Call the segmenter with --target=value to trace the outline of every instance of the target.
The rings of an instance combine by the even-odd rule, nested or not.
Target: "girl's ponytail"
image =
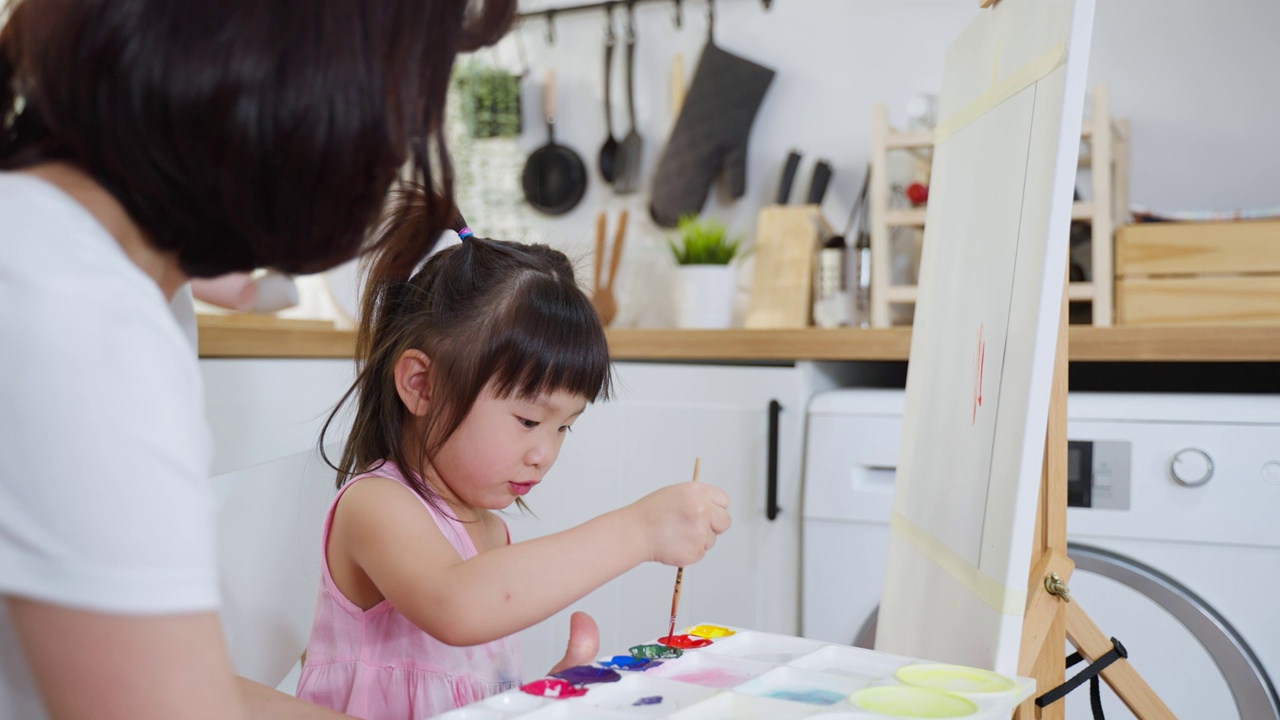
[[[325,435],[345,403],[356,402],[357,409],[353,416],[353,425],[340,461],[336,466],[338,488],[365,469],[368,457],[375,454],[405,464],[405,451],[397,435],[402,426],[396,419],[398,398],[386,379],[394,376],[394,364],[405,346],[415,344],[408,334],[413,326],[405,316],[420,310],[422,293],[431,291],[412,281],[414,272],[431,252],[443,230],[458,226],[459,212],[439,196],[415,187],[394,194],[376,239],[376,244],[362,259],[365,278],[355,350],[356,380],[329,416],[321,432],[320,451],[325,457]]]

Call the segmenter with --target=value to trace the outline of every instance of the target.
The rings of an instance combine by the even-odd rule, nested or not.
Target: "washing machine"
[[[1275,680],[1280,677],[1280,396],[1072,393],[1068,402],[1069,482],[1068,538],[1076,570],[1070,581],[1071,592],[1105,633],[1122,641],[1134,666],[1180,719],[1280,719]],[[816,639],[871,647],[885,569],[896,464],[901,440],[904,391],[889,389],[852,389],[820,394],[810,404],[806,441],[803,535],[802,633]],[[1066,700],[1069,720],[1091,718],[1087,688],[1072,693]],[[1103,702],[1108,718],[1132,716],[1104,683]]]

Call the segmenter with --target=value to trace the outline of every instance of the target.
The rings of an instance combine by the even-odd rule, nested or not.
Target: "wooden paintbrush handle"
[[[671,621],[673,629],[678,612],[678,609],[682,585],[684,567],[679,567],[677,572],[671,610]],[[700,458],[696,458],[693,473],[692,482],[697,482],[700,470]]]

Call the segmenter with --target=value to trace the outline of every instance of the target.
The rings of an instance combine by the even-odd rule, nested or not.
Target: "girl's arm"
[[[486,643],[534,625],[642,562],[655,561],[681,566],[696,563],[730,525],[727,494],[707,483],[684,483],[661,489],[635,503],[556,534],[491,550],[464,562],[438,528],[428,510],[413,498],[411,491],[393,480],[369,477],[346,491],[338,508],[328,551],[331,563],[336,554],[345,554],[372,582],[391,604],[417,626],[445,643],[461,646]],[[339,537],[342,547],[333,547]]]

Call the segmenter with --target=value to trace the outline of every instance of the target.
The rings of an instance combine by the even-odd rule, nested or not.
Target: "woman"
[[[448,79],[456,53],[494,42],[513,20],[515,0],[331,0],[323,2],[137,0],[18,0],[0,33],[0,718],[208,718],[336,716],[233,676],[217,616],[214,499],[207,479],[211,451],[197,361],[169,305],[188,279],[267,266],[292,273],[319,271],[348,259],[357,251],[406,164],[413,182],[442,191],[429,209],[434,227],[448,227],[452,198],[451,170],[439,131]],[[422,247],[386,249],[412,264]]]

